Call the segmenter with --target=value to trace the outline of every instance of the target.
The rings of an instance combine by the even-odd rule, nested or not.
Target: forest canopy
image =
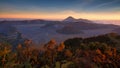
[[[1,36],[0,37],[0,67],[5,68],[120,68],[120,35],[119,35],[115,33],[110,33],[108,34],[103,35],[87,38],[76,38],[68,39],[63,42],[59,44],[57,44],[55,40],[51,40],[47,43],[43,45],[37,46],[33,42],[32,40],[27,39],[21,40],[24,42],[18,42],[15,44],[13,43],[20,40],[16,39],[18,40],[15,39],[11,41],[12,40],[7,40],[7,39]],[[16,45],[17,46],[12,46],[15,45]]]

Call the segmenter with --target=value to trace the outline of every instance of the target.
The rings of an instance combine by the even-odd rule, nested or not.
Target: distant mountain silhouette
[[[68,17],[61,22],[80,22],[91,23],[95,23],[89,20],[80,18],[81,19],[75,19],[74,17],[70,16]]]
[[[59,32],[57,33],[66,34],[73,34],[84,33],[84,30],[89,30],[102,29],[108,29],[106,28],[110,29],[108,28],[112,29],[110,28],[114,29],[118,27],[120,27],[115,25],[109,24],[102,24],[98,23],[100,24],[94,22],[90,20],[79,18],[81,19],[76,19],[70,16],[68,17],[62,21],[64,25],[64,27],[55,31]],[[68,23],[69,23],[69,24],[68,25]]]
[[[67,17],[67,18],[62,21],[64,22],[76,22],[78,20],[76,19],[71,16]]]
[[[115,29],[114,28],[113,32],[120,34],[120,27],[119,27]]]
[[[33,26],[31,25],[38,27],[35,25],[39,25],[37,26],[41,25],[40,26],[39,29],[50,30],[52,30],[54,34],[54,32],[56,32],[62,34],[78,34],[82,33],[82,35],[85,31],[86,30],[94,30],[98,31],[95,29],[102,30],[100,32],[105,30],[103,29],[108,29],[112,30],[117,28],[120,27],[120,26],[109,24],[99,24],[101,23],[97,24],[97,23],[87,19],[81,19],[83,18],[77,19],[71,16],[70,16],[61,21],[57,21],[45,20],[40,19],[30,20],[14,21],[1,21],[0,24],[14,25],[12,26],[17,25],[22,25],[27,26],[28,25]],[[1,29],[1,32],[4,32],[2,30],[4,29]]]

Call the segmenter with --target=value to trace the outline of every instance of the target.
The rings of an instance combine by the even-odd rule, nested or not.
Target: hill
[[[119,27],[120,26],[109,24],[99,24],[89,20],[85,19],[76,19],[70,16],[71,17],[68,17],[62,21],[64,25],[64,27],[60,29],[57,30],[58,33],[65,34],[77,34],[84,33],[84,30],[93,30],[96,29],[94,30],[101,29],[102,32],[102,29],[114,29]],[[112,30],[111,31],[112,33]]]
[[[14,47],[8,42],[1,42],[0,40],[0,67],[3,68],[3,67],[8,68],[8,67],[13,68],[21,68],[25,67],[30,68],[45,68],[43,67],[50,68],[86,68],[118,68],[120,67],[119,63],[120,65],[120,35],[119,35],[115,33],[109,33],[111,34],[107,34],[94,37],[84,38],[77,38],[69,39],[63,42],[64,43],[57,44],[55,40],[51,40],[47,43],[45,44],[41,47],[37,46],[30,40],[24,40],[24,42],[18,44],[13,52],[11,49],[11,47]]]

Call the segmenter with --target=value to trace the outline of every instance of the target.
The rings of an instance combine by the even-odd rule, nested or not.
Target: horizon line
[[[48,19],[47,18],[45,19],[45,18],[0,18],[1,19],[0,21],[3,20],[4,21],[4,20],[51,20],[51,21],[61,21],[67,18],[67,17],[62,19]],[[72,16],[73,18],[75,18],[75,19],[87,19],[87,20],[120,20],[120,19],[87,19],[87,18],[76,18]],[[69,17],[69,16],[68,16]]]

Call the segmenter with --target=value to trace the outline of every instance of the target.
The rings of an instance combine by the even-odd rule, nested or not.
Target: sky
[[[72,16],[76,18],[81,18],[93,20],[120,20],[120,0],[0,0],[0,18],[22,18],[39,19],[46,19],[57,20],[61,20],[69,16]]]

